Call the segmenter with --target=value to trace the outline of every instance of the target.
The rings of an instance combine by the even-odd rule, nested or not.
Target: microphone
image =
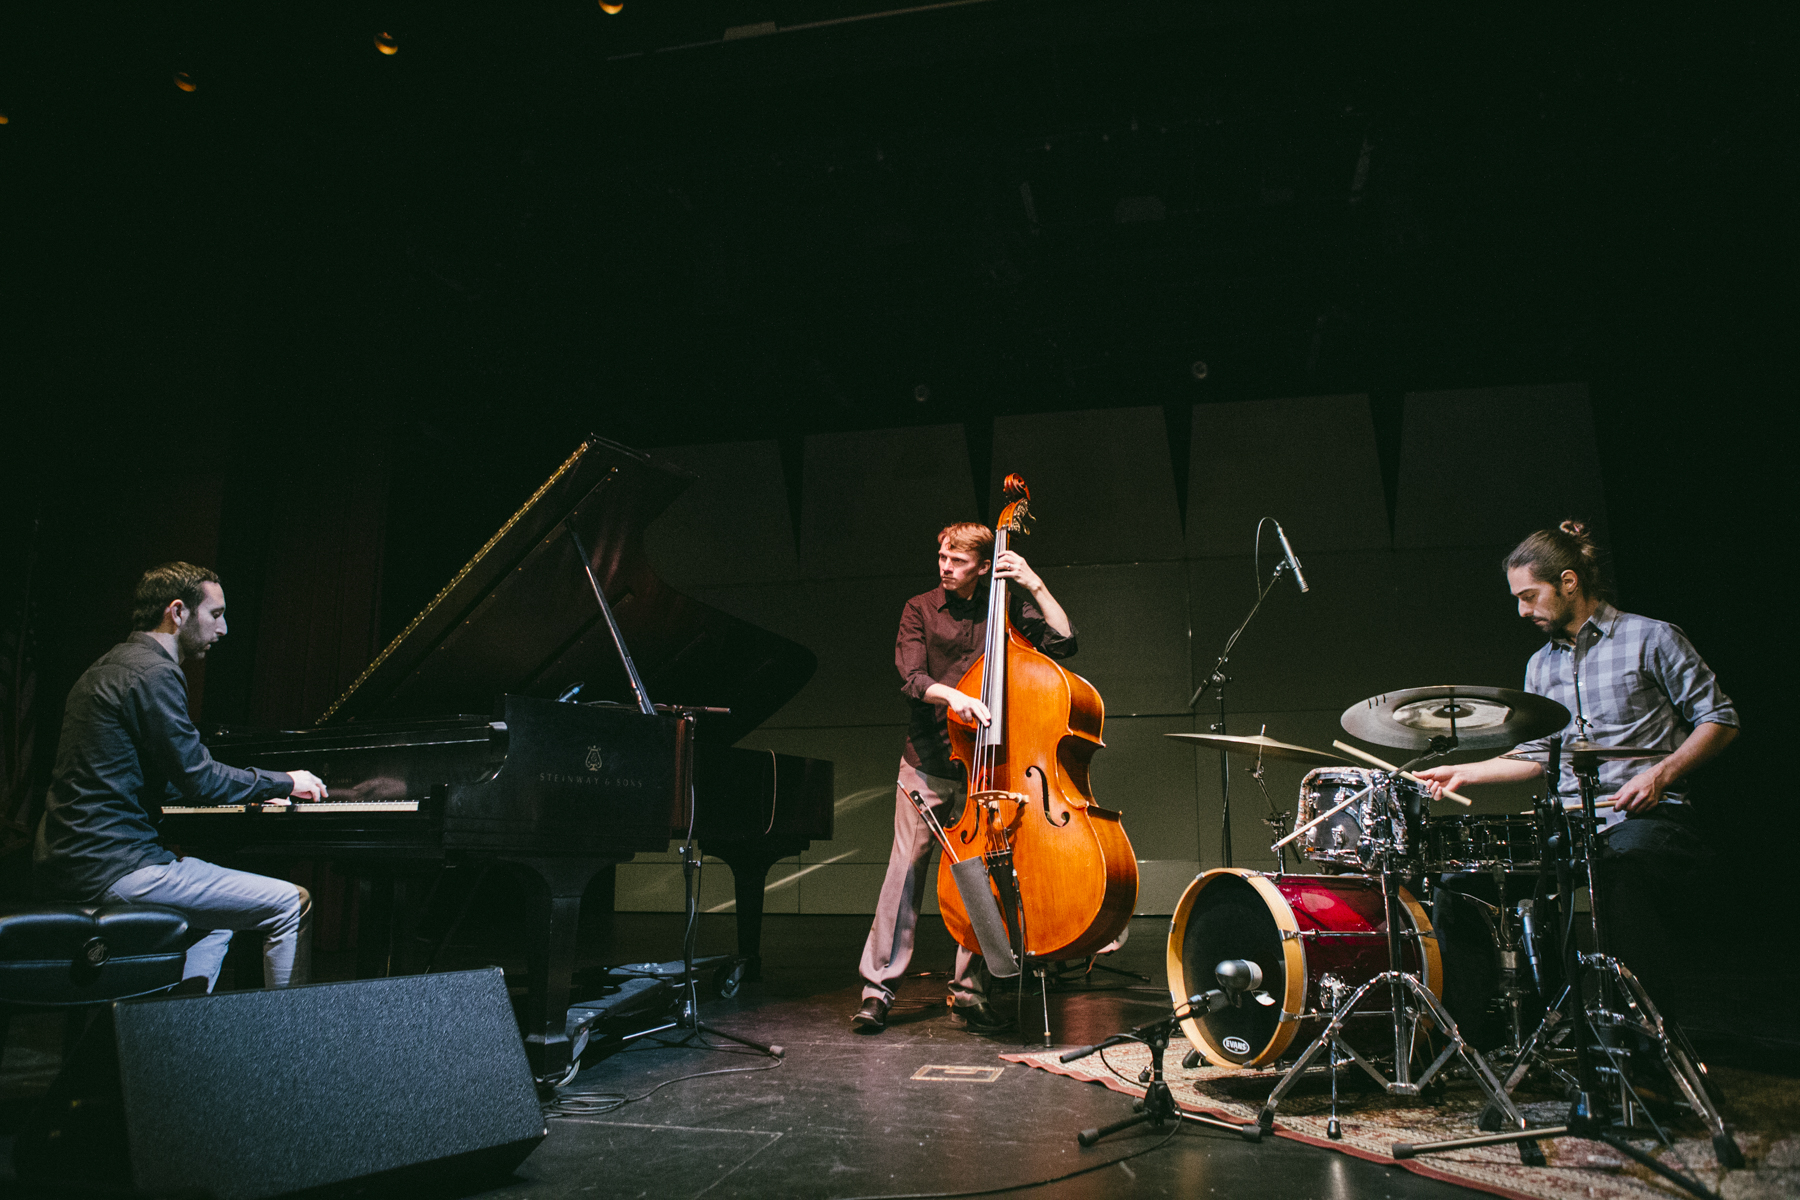
[[[1294,552],[1278,520],[1275,521],[1278,537],[1284,552],[1286,562],[1292,571],[1302,594],[1309,592],[1309,587],[1304,578],[1301,565]]]
[[[1222,960],[1215,969],[1215,975],[1222,986],[1230,991],[1248,991],[1259,987],[1263,979],[1263,974],[1259,965],[1251,960],[1242,959]]]

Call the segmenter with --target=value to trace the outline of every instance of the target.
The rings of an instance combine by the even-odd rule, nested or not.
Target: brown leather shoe
[[[879,997],[866,999],[852,1018],[852,1027],[858,1031],[871,1033],[878,1032],[885,1028],[890,1005]]]

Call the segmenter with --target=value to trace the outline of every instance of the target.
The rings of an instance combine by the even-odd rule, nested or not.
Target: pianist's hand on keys
[[[309,771],[298,770],[287,773],[293,781],[292,799],[300,801],[320,801],[326,799],[329,791],[321,779]]]

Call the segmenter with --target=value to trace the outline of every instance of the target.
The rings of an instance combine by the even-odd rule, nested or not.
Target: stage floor
[[[977,1036],[952,1025],[942,1002],[952,944],[937,920],[924,921],[913,966],[935,973],[908,979],[885,1032],[859,1035],[848,1022],[860,999],[856,968],[867,917],[769,917],[763,981],[730,1000],[708,1004],[703,1019],[719,1028],[786,1047],[786,1059],[774,1070],[692,1079],[605,1114],[551,1119],[550,1136],[518,1172],[524,1182],[493,1192],[493,1196],[820,1197],[892,1196],[1018,1186],[1141,1151],[1136,1158],[1030,1193],[1058,1197],[1258,1195],[1393,1198],[1469,1195],[1466,1190],[1381,1165],[1275,1138],[1253,1146],[1228,1133],[1188,1125],[1174,1135],[1139,1127],[1082,1150],[1074,1134],[1130,1115],[1130,1098],[997,1059],[1022,1045],[1019,1035]],[[1167,919],[1138,919],[1127,945],[1107,963],[1151,977],[1151,984],[1101,971],[1049,998],[1053,1036],[1062,1045],[1088,1044],[1168,1012],[1170,998],[1162,981]],[[580,1074],[565,1091],[643,1095],[665,1081],[699,1071],[763,1065],[767,1059],[698,1049],[643,1046],[622,1051]],[[678,940],[678,918],[617,917],[625,959],[663,957]],[[915,1080],[926,1067],[991,1068],[993,1082]],[[1041,1007],[1034,999],[1026,1008],[1031,1047],[1042,1046]],[[703,938],[703,948],[728,949],[729,927]]]
[[[1030,1038],[974,1035],[952,1025],[942,1002],[952,943],[934,918],[923,922],[914,967],[935,973],[908,978],[886,1032],[859,1035],[848,1022],[861,997],[855,969],[869,918],[856,916],[770,916],[764,924],[765,977],[732,999],[707,1001],[701,1017],[720,1029],[787,1048],[780,1065],[722,1041],[723,1051],[640,1040],[584,1069],[563,1091],[546,1139],[506,1185],[479,1194],[520,1200],[556,1197],[887,1197],[1016,1187],[1136,1154],[1104,1169],[1030,1192],[1055,1197],[1264,1195],[1384,1199],[1478,1194],[1388,1165],[1273,1137],[1253,1146],[1226,1132],[1185,1125],[1174,1136],[1142,1126],[1082,1150],[1074,1134],[1130,1115],[1129,1097],[999,1060],[1001,1052],[1042,1046],[1041,1011],[1034,998],[1025,1010]],[[1049,996],[1053,1035],[1058,1045],[1088,1044],[1168,1012],[1163,966],[1167,919],[1139,918],[1127,945],[1107,963],[1151,979],[1151,983],[1099,971]],[[54,1075],[60,1026],[50,1017],[17,1020],[0,1077],[0,1184],[10,1182],[10,1135],[29,1101]],[[682,918],[673,914],[619,914],[584,937],[584,959],[612,963],[667,960],[679,956]],[[699,952],[729,952],[734,929],[730,916],[706,916],[699,932]],[[917,1078],[931,1067],[954,1068],[945,1080]],[[320,976],[339,977],[327,955]]]

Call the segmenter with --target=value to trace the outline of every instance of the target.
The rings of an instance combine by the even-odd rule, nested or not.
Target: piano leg
[[[727,863],[733,871],[738,955],[746,961],[744,981],[756,981],[761,979],[760,939],[767,874],[774,864],[804,848],[806,842],[797,847],[759,842],[711,842],[702,846],[705,852]]]
[[[542,1088],[556,1085],[572,1065],[571,1045],[567,1033],[567,1016],[576,961],[578,924],[582,894],[597,865],[590,859],[554,858],[512,861],[519,868],[533,912],[527,926],[528,991],[519,1009],[520,1024],[533,1074]]]
[[[403,972],[396,959],[400,955],[405,894],[404,878],[390,867],[374,866],[358,873],[356,880],[357,895],[356,974],[359,979],[383,978]]]

